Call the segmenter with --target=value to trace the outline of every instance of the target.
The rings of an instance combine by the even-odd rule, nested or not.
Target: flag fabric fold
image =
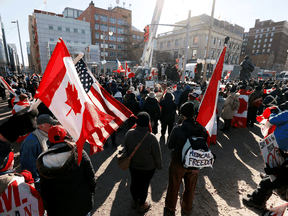
[[[16,94],[14,90],[12,88],[5,80],[1,75],[0,77],[0,81],[9,92],[15,96],[16,96]]]
[[[125,71],[122,66],[120,61],[116,58],[116,62],[118,66],[117,72],[119,73],[124,72],[125,72]]]
[[[135,76],[136,75],[132,72],[131,71],[130,67],[129,67],[127,62],[125,60],[125,77],[131,78]]]
[[[246,92],[246,90],[245,89],[241,89],[238,93],[240,93],[239,97],[238,97],[240,104],[239,109],[234,111],[234,113],[233,117],[231,121],[231,125],[234,127],[242,128],[246,128],[247,120],[248,108],[248,104],[249,96],[250,92]]]
[[[92,138],[88,140],[90,144],[90,155],[99,152],[103,150],[103,146],[106,141],[110,135],[114,133],[127,119],[133,116],[133,113],[106,91],[97,81],[87,67],[82,58],[75,65],[76,69],[82,85],[89,98],[98,109],[104,113],[105,113],[115,118],[110,123],[101,128],[97,128],[94,134],[93,132]]]
[[[223,64],[226,51],[226,45],[223,49],[213,73],[206,91],[202,100],[200,106],[198,114],[196,121],[206,128],[209,136],[208,142],[210,139],[211,141],[212,135],[214,135],[213,140],[215,140],[215,133],[213,133],[213,127],[215,132],[215,125],[214,127],[215,122],[216,114],[216,110],[218,98],[218,94],[219,90],[221,77],[223,69]],[[206,144],[210,145],[210,141]],[[217,125],[216,127],[216,132],[217,130]]]
[[[77,146],[78,156],[78,165],[82,158],[82,150],[86,140],[91,139],[92,135],[97,129],[101,128],[110,123],[113,119],[113,117],[101,112],[92,102],[87,95],[78,77],[73,61],[63,40],[60,38],[53,52],[36,93],[35,98],[39,98],[52,112],[63,126],[64,126],[75,141]]]
[[[224,81],[228,80],[229,77],[231,73],[231,71],[229,71],[226,76],[225,75]]]

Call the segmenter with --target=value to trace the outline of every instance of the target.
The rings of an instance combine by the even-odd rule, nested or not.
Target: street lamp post
[[[106,36],[109,36],[107,35],[112,36],[113,34],[114,33],[110,31],[110,32],[107,33],[109,34],[104,34],[103,37],[103,50],[104,54],[103,58],[104,64],[104,71],[103,75],[105,78],[105,72],[106,68],[105,64],[106,66],[105,54],[106,56],[105,49],[105,40]]]
[[[20,47],[22,59],[23,66],[23,70],[25,73],[25,67],[23,54],[22,47],[21,38],[20,33],[18,20],[14,21],[11,21],[11,23],[17,23],[18,33],[19,37]]]
[[[185,80],[185,74],[187,61],[188,57],[187,58],[188,52],[188,43],[189,39],[190,23],[191,11],[190,9],[188,14],[187,29],[186,35],[185,50],[185,57],[183,63],[184,65],[181,78],[184,83]]]

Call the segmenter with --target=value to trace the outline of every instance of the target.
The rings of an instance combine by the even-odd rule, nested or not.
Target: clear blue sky
[[[25,65],[27,65],[27,59],[26,42],[29,42],[28,23],[28,15],[31,15],[35,9],[43,10],[61,14],[65,7],[69,7],[84,10],[89,6],[90,0],[46,0],[46,4],[44,4],[45,0],[0,0],[0,12],[5,28],[7,43],[16,43],[18,54],[21,60],[21,55],[17,29],[17,25],[10,22],[13,20],[18,20],[20,27],[20,31],[23,49]],[[287,0],[230,0],[216,0],[215,12],[214,17],[234,23],[235,23],[245,28],[245,31],[254,26],[255,19],[266,20],[271,19],[277,22],[277,21],[288,20],[287,9]],[[212,4],[213,0],[165,0],[160,23],[167,24],[173,24],[176,22],[187,18],[188,14],[188,10],[191,10],[191,17],[205,13],[209,15],[211,14]],[[123,2],[125,2],[125,7],[128,8],[131,3],[132,17],[132,25],[141,30],[151,21],[155,5],[157,0],[120,0],[119,6],[123,7]],[[116,0],[94,0],[94,6],[107,9],[109,5],[113,7],[117,6]],[[158,33],[160,33],[172,30],[173,28],[160,26],[158,29]]]

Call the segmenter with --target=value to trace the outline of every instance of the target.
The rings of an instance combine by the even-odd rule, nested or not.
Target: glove
[[[16,141],[19,136],[24,135],[33,131],[37,128],[37,124],[36,117],[38,114],[38,110],[34,109],[29,112],[27,112],[30,108],[31,107],[26,107],[11,117],[6,122],[1,125],[0,126],[0,134],[2,134],[8,141],[12,143]]]
[[[267,175],[276,175],[277,173],[277,169],[278,171],[277,167],[271,168],[266,162],[266,168],[265,166],[264,170]]]
[[[24,178],[26,183],[31,184],[35,183],[34,182],[34,180],[30,171],[26,170],[22,170],[19,174],[21,174]]]

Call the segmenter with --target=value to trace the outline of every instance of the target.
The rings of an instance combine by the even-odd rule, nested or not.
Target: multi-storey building
[[[17,53],[17,51],[16,44],[7,44],[8,54],[8,56],[10,64],[10,69],[13,73],[18,74],[20,73],[20,66],[19,57]]]
[[[210,49],[210,53],[208,54],[208,58],[213,59],[217,59],[219,56],[224,44],[224,40],[226,36],[229,36],[230,38],[226,53],[225,60],[225,64],[238,64],[239,62],[240,51],[243,39],[242,40],[242,36],[244,32],[244,28],[240,26],[231,24],[225,21],[214,19],[211,32]],[[189,47],[187,56],[188,62],[196,62],[197,59],[204,59],[206,55],[210,21],[211,17],[207,15],[203,14],[198,16],[192,17],[190,19],[190,28],[188,44]],[[187,32],[186,28],[180,27],[175,27],[172,31],[160,34],[158,34],[157,39],[157,51],[164,51],[168,52],[176,59],[183,56],[185,52],[186,32]],[[187,20],[181,21],[175,24],[183,25],[187,25],[188,19]]]
[[[92,44],[99,45],[101,50],[101,58],[104,59],[105,54],[105,59],[109,64],[109,61],[115,63],[116,58],[123,62],[124,60],[131,61],[139,61],[143,50],[144,33],[138,30],[132,26],[132,11],[128,9],[117,7],[113,8],[109,7],[108,10],[96,7],[92,0],[88,8],[76,19],[82,20],[90,23]],[[111,65],[107,65],[106,69],[108,73],[116,69],[116,64],[115,66]],[[105,44],[103,43],[105,38]]]
[[[241,60],[247,55],[249,55],[253,63],[258,67],[262,69],[277,70],[275,71],[279,72],[283,70],[287,59],[288,39],[288,25],[287,21],[274,22],[273,20],[260,21],[260,19],[256,19],[254,27],[249,29],[249,32],[244,32],[244,42],[242,46],[241,53]]]
[[[9,61],[6,42],[5,36],[4,25],[2,22],[1,15],[0,16],[0,74],[4,75],[5,70],[6,72],[6,67],[10,66],[9,65]]]
[[[49,60],[59,38],[60,37],[63,39],[67,47],[72,58],[75,58],[82,51],[85,55],[86,61],[90,64],[95,64],[99,63],[100,59],[99,51],[99,47],[91,44],[91,36],[90,27],[89,23],[78,20],[74,18],[66,18],[61,14],[57,14],[38,10],[34,10],[33,14],[29,16],[29,24],[30,46],[30,50],[33,72],[40,73],[38,74],[44,73]]]

